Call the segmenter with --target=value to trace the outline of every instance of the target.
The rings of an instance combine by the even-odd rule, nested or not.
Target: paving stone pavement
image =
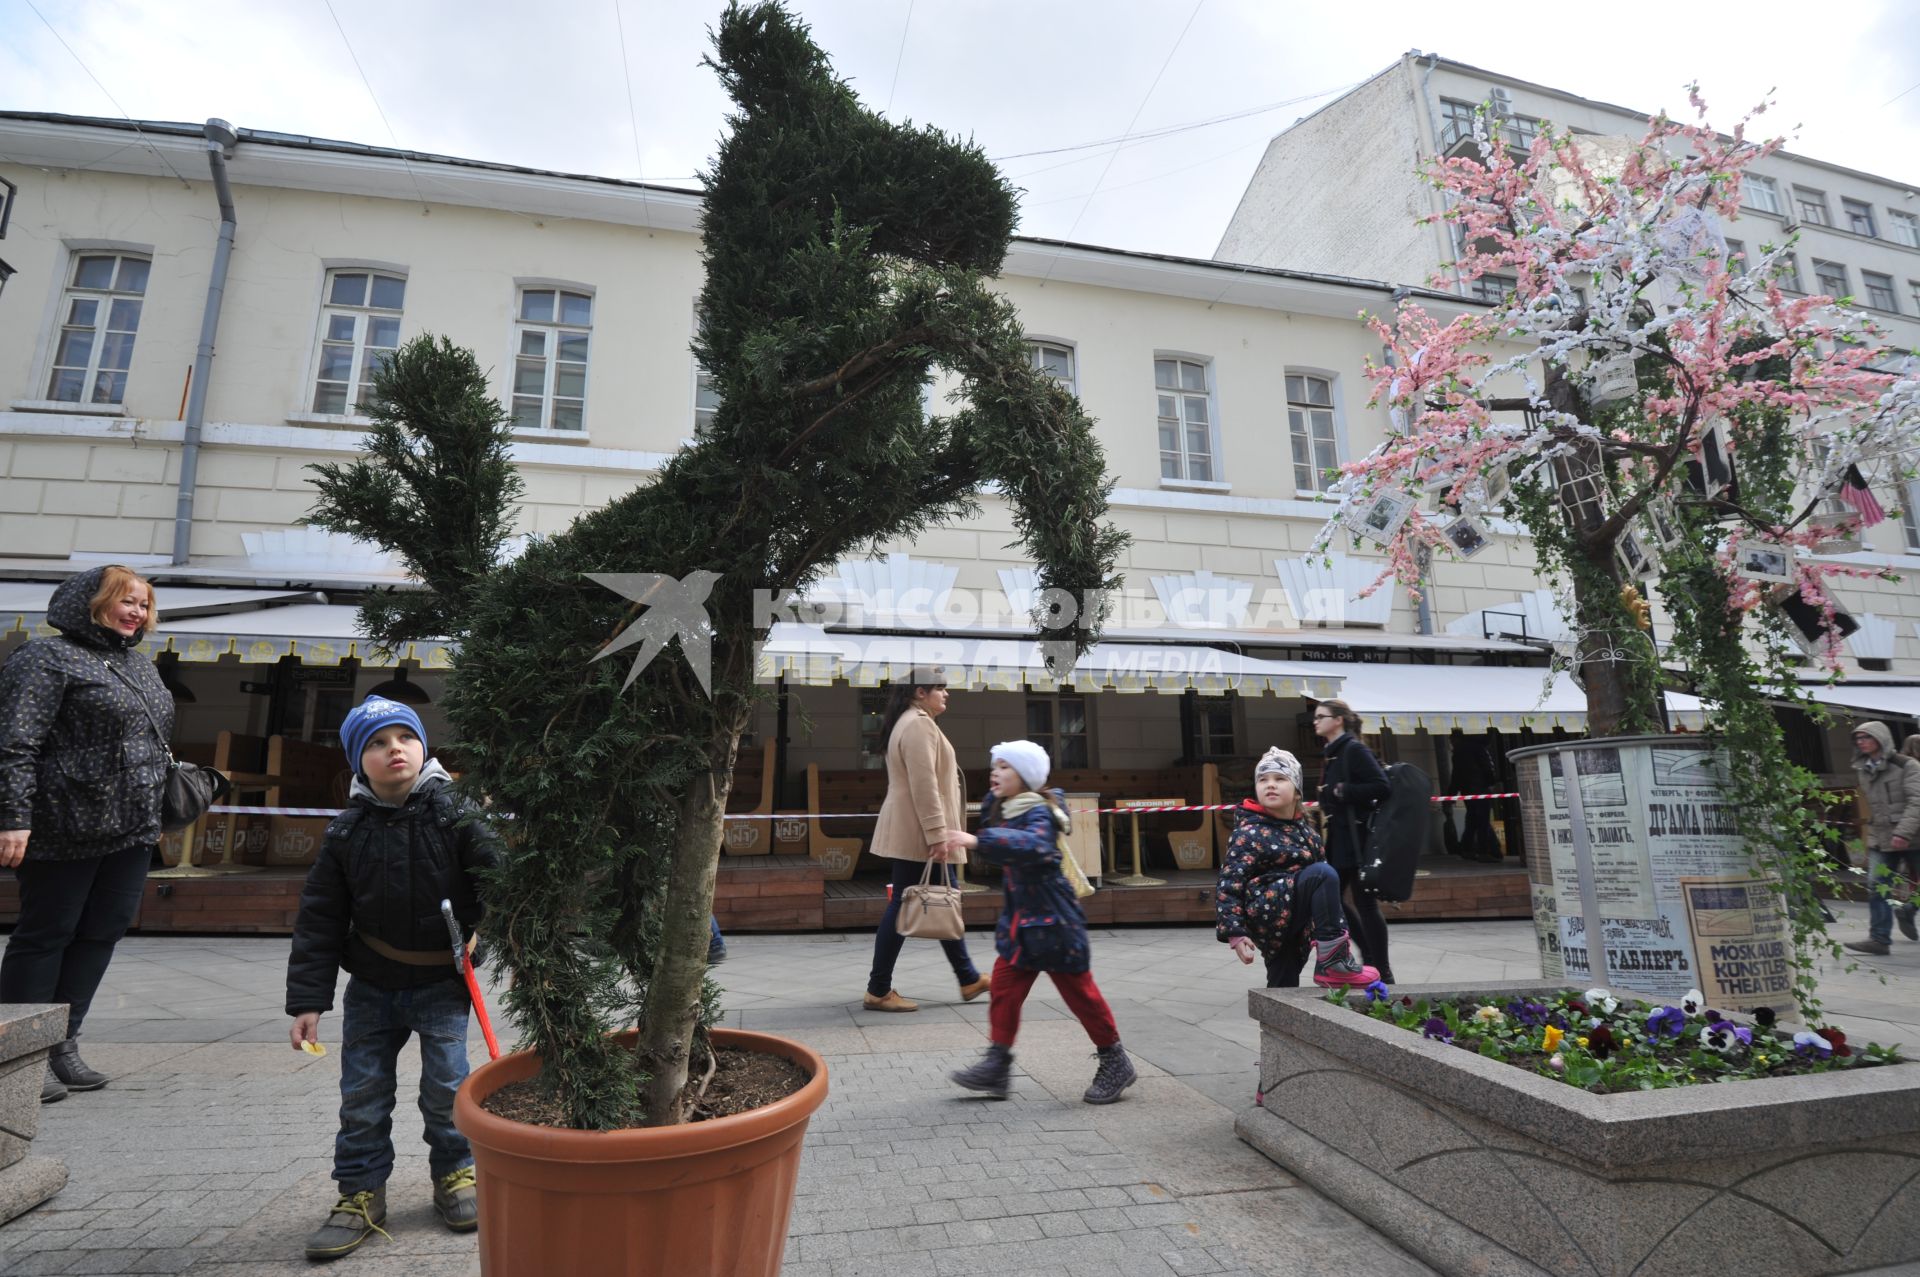
[[[1079,1102],[1095,1066],[1090,1045],[1046,980],[1035,986],[1016,1051],[1015,1095],[1002,1103],[958,1092],[945,1078],[985,1046],[986,1000],[962,1005],[936,945],[908,945],[895,983],[924,1007],[910,1016],[867,1012],[859,1004],[871,947],[868,934],[733,937],[721,980],[728,1024],[796,1036],[828,1057],[833,1090],[807,1135],[785,1277],[1181,1275],[1413,1277],[1431,1270],[1234,1138],[1232,1116],[1252,1098],[1257,1033],[1244,1008],[1260,969],[1239,966],[1203,927],[1115,929],[1094,933],[1095,969],[1142,1076],[1121,1104],[1097,1108]],[[122,943],[82,1038],[87,1061],[115,1078],[107,1089],[44,1107],[35,1151],[64,1159],[72,1180],[55,1199],[0,1229],[0,1273],[275,1275],[313,1272],[300,1247],[332,1201],[331,1144],[337,1103],[338,1055],[312,1059],[289,1049],[282,1006],[286,939],[133,937]],[[447,1233],[434,1215],[416,1111],[417,1060],[403,1061],[387,1239],[375,1237],[334,1269],[345,1277],[468,1277],[479,1272],[475,1239]],[[1395,966],[1405,982],[1537,975],[1528,923],[1407,924],[1395,929]],[[1920,946],[1897,940],[1893,956],[1827,978],[1828,1008],[1855,1036],[1920,1045]],[[1838,937],[1864,933],[1864,907],[1845,907]],[[337,1046],[337,1015],[327,1016],[321,1039]],[[976,958],[990,956],[990,937],[973,938]]]

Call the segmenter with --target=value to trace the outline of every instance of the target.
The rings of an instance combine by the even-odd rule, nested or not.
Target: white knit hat
[[[995,745],[990,752],[990,759],[1005,762],[1017,772],[1029,788],[1038,790],[1043,787],[1050,773],[1050,760],[1046,750],[1031,741],[1019,740]]]
[[[1257,764],[1254,773],[1256,781],[1262,775],[1277,773],[1290,782],[1298,794],[1302,785],[1302,771],[1300,763],[1294,754],[1276,746],[1266,751]]]

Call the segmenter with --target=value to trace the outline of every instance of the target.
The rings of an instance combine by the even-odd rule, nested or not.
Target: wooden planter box
[[[1681,1277],[1807,1277],[1920,1261],[1920,1063],[1792,1078],[1742,1081],[1600,1097],[1327,1003],[1321,990],[1251,990],[1250,1014],[1262,1024],[1261,1074],[1266,1106],[1246,1109],[1235,1124],[1240,1137],[1442,1273],[1483,1277]],[[1499,1003],[1560,988],[1535,981],[1420,988],[1420,996],[1470,995]]]

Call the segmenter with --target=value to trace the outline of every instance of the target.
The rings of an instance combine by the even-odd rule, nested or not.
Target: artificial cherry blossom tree
[[[1792,237],[1731,247],[1722,226],[1738,214],[1746,168],[1782,144],[1746,138],[1750,115],[1729,134],[1659,116],[1639,140],[1578,137],[1544,128],[1523,157],[1504,145],[1483,111],[1475,132],[1481,158],[1438,158],[1428,166],[1462,250],[1455,267],[1463,280],[1498,280],[1499,303],[1443,324],[1414,304],[1369,321],[1386,345],[1387,360],[1367,371],[1396,428],[1367,458],[1348,464],[1334,489],[1342,508],[1320,536],[1324,548],[1345,528],[1385,546],[1389,562],[1375,588],[1394,577],[1418,591],[1432,554],[1477,554],[1492,536],[1494,512],[1526,528],[1541,574],[1555,583],[1571,636],[1555,654],[1584,687],[1593,735],[1657,730],[1670,666],[1701,696],[1729,769],[1724,784],[1757,865],[1781,881],[1795,953],[1795,997],[1810,1023],[1818,1022],[1814,974],[1820,954],[1838,955],[1817,896],[1833,884],[1818,779],[1789,760],[1773,702],[1803,699],[1793,669],[1803,646],[1835,671],[1846,618],[1835,606],[1832,582],[1880,571],[1815,555],[1884,516],[1871,488],[1904,492],[1920,442],[1920,374],[1847,299],[1795,295]],[[1668,618],[1656,648],[1642,590],[1654,581]]]
[[[1656,725],[1659,660],[1636,620],[1639,581],[1659,576],[1668,602],[1680,578],[1697,605],[1696,560],[1704,551],[1733,614],[1777,618],[1775,605],[1799,599],[1814,610],[1829,665],[1839,651],[1831,579],[1872,572],[1803,552],[1854,531],[1860,514],[1834,515],[1836,496],[1873,509],[1860,478],[1883,485],[1909,477],[1920,416],[1920,381],[1866,318],[1833,298],[1789,294],[1792,238],[1731,252],[1721,224],[1738,213],[1746,167],[1782,144],[1747,140],[1748,117],[1729,135],[1659,116],[1637,142],[1542,131],[1524,157],[1503,144],[1483,111],[1475,131],[1482,157],[1433,160],[1426,176],[1448,196],[1442,219],[1456,229],[1461,279],[1498,279],[1504,301],[1444,324],[1410,303],[1389,320],[1369,319],[1390,353],[1368,372],[1398,427],[1381,448],[1342,469],[1341,512],[1321,535],[1326,546],[1345,524],[1385,544],[1393,577],[1418,590],[1428,554],[1478,546],[1494,499],[1511,484],[1503,511],[1531,531],[1542,568],[1558,582],[1574,638],[1565,656],[1584,685],[1595,735]],[[1395,517],[1364,523],[1382,500]]]

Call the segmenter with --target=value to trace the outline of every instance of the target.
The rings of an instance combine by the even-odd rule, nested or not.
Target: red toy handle
[[[461,965],[464,972],[470,999],[484,1037],[489,1053],[490,1059],[498,1059],[500,1054],[495,1035],[488,1016],[476,974],[470,962],[462,961]]]

